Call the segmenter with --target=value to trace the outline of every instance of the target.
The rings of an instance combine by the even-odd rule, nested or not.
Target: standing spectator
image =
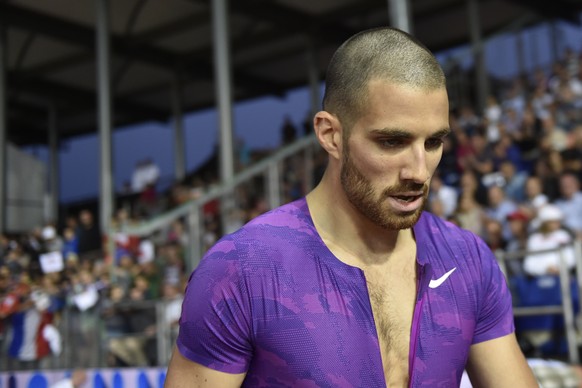
[[[9,336],[10,342],[8,345],[9,367],[10,370],[34,369],[38,368],[40,359],[51,354],[49,342],[44,335],[44,330],[52,321],[52,315],[46,309],[45,305],[43,309],[38,309],[32,294],[32,290],[31,286],[23,282],[19,282],[14,289],[2,302],[0,306],[0,318],[9,318],[11,335]]]
[[[46,225],[42,230],[43,245],[45,251],[50,252],[62,251],[63,247],[63,241],[61,237],[57,235],[55,227],[51,225]]]
[[[555,202],[556,206],[561,210],[564,215],[563,224],[573,232],[575,233],[578,239],[582,239],[582,193],[580,190],[580,183],[577,176],[571,173],[564,173],[559,179],[561,198]]]
[[[94,221],[93,213],[86,209],[80,212],[79,219],[80,222],[77,233],[78,237],[78,247],[79,257],[81,262],[86,261],[94,262],[101,254],[102,246],[102,236],[98,226]]]

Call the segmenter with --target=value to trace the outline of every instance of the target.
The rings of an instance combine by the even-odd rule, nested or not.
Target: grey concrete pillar
[[[49,209],[50,221],[57,222],[59,214],[59,156],[57,114],[57,110],[54,105],[50,105],[48,112],[48,126],[49,162],[49,180],[50,200]]]
[[[213,42],[214,54],[215,86],[219,117],[220,147],[220,177],[222,184],[232,180],[234,174],[233,145],[232,110],[232,85],[231,62],[229,48],[228,11],[228,0],[212,0]]]
[[[185,155],[184,126],[182,105],[183,105],[181,84],[178,77],[176,75],[172,87],[172,103],[174,138],[174,169],[176,181],[182,181],[185,177],[186,168]]]
[[[413,35],[413,24],[411,14],[412,16],[409,0],[388,0],[389,5],[389,9],[390,25],[406,32]]]
[[[486,100],[489,94],[488,77],[485,62],[484,43],[481,34],[481,27],[478,4],[478,0],[467,0],[468,17],[471,41],[473,49],[475,66],[476,98],[476,110],[478,114],[482,114],[486,105]]]
[[[111,218],[113,214],[113,189],[111,139],[112,123],[112,110],[111,95],[110,72],[110,45],[109,22],[109,0],[96,0],[97,11],[96,30],[96,47],[98,95],[98,117],[100,148],[100,224],[102,233],[106,233],[110,230],[111,224]]]

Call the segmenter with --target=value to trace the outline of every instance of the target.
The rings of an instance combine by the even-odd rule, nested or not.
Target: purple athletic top
[[[183,356],[207,367],[229,373],[247,373],[243,385],[249,387],[286,386],[317,387],[385,387],[385,381],[378,339],[363,271],[340,261],[330,252],[316,231],[304,198],[261,215],[236,232],[221,239],[205,256],[190,278],[184,301],[177,346]],[[425,212],[414,227],[419,274],[410,345],[410,386],[447,387],[459,386],[471,345],[506,335],[514,331],[511,298],[504,278],[491,252],[483,242],[474,235]]]

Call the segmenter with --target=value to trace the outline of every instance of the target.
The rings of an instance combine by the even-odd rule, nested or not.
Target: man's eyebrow
[[[451,134],[451,129],[449,128],[444,128],[434,133],[431,137],[436,138],[443,138]]]
[[[402,139],[414,137],[415,135],[409,131],[404,130],[396,128],[383,128],[379,129],[375,129],[371,130],[371,135],[381,136],[385,136],[393,138],[402,138]],[[447,136],[451,133],[451,128],[443,128],[430,135],[429,137],[434,138],[443,138]]]

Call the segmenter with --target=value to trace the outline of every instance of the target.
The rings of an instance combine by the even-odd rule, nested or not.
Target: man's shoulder
[[[424,212],[421,218],[415,227],[416,237],[419,251],[424,253],[433,264],[435,260],[463,263],[463,266],[473,263],[476,265],[482,265],[481,260],[483,256],[490,256],[491,251],[480,237],[472,232],[461,228],[454,224],[428,212]]]
[[[428,233],[438,239],[442,239],[445,241],[450,241],[450,239],[455,239],[472,240],[477,236],[472,232],[462,228],[455,224],[431,213],[424,211],[422,215],[414,229],[423,233]]]
[[[316,232],[305,206],[305,200],[298,200],[271,210],[253,219],[236,231],[223,237],[211,248],[206,256],[218,253],[222,255],[239,256],[239,257],[252,256],[251,251],[254,255],[264,252],[268,252],[273,255],[285,247],[296,247],[301,245],[301,241],[308,239],[312,242]]]
[[[252,219],[238,230],[228,236],[231,240],[240,241],[251,239],[257,243],[265,242],[271,244],[273,240],[286,239],[296,239],[303,235],[312,235],[315,230],[309,214],[305,200],[301,199],[281,206],[266,212]]]

